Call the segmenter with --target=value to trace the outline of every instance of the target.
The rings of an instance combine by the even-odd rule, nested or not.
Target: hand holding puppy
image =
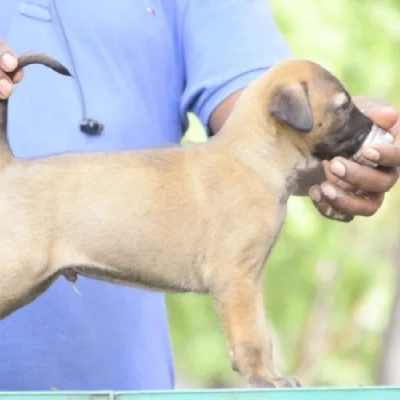
[[[323,165],[327,180],[320,185],[313,186],[310,190],[310,195],[315,206],[324,217],[345,222],[351,222],[355,216],[371,216],[381,207],[386,192],[390,190],[396,183],[399,177],[400,157],[400,123],[399,112],[393,107],[382,102],[373,100],[366,97],[357,96],[352,99],[356,105],[379,126],[386,130],[394,136],[394,145],[377,144],[365,148],[362,154],[366,159],[379,163],[382,167],[378,169],[374,169],[367,166],[360,165],[353,161],[338,157],[334,158],[329,162],[324,160]],[[359,190],[363,193],[355,194]]]
[[[23,70],[18,71],[11,81],[7,74],[15,70],[18,62],[16,57],[11,49],[4,41],[0,39],[0,99],[4,99],[8,98],[12,95],[13,89],[13,85],[21,81],[23,77]]]

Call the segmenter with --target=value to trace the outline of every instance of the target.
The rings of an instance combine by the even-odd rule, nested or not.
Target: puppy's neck
[[[252,93],[243,92],[243,96],[238,101],[234,109],[221,130],[211,141],[226,153],[231,155],[255,171],[269,185],[274,185],[277,191],[290,192],[290,187],[296,173],[296,167],[310,158],[309,150],[294,134],[283,127],[278,127],[272,117],[268,115],[268,109],[266,104],[259,104],[257,97],[251,98]]]

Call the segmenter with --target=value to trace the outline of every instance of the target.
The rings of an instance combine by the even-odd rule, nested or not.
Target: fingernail
[[[380,155],[378,151],[376,149],[370,148],[365,148],[362,153],[364,157],[373,161],[375,161],[379,160]]]
[[[6,71],[12,71],[16,68],[18,63],[16,57],[12,56],[10,53],[6,53],[2,56],[1,61]]]
[[[12,90],[12,86],[10,82],[8,80],[4,79],[0,79],[0,96],[3,98],[8,98],[11,94]]]
[[[330,167],[331,172],[335,174],[337,176],[342,177],[345,175],[346,171],[344,164],[339,161],[333,161]]]
[[[317,186],[313,186],[315,187],[310,188],[309,193],[310,196],[313,201],[318,203],[319,202],[321,201],[321,194],[319,188]]]
[[[337,196],[337,192],[335,188],[328,184],[323,184],[321,187],[323,194],[328,198],[332,200],[334,200]]]

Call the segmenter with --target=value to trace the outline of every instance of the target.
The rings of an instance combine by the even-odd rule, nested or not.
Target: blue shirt
[[[39,51],[54,56],[69,68],[75,77],[67,78],[41,66],[26,67],[24,81],[16,87],[10,102],[9,129],[11,145],[17,157],[33,157],[69,151],[126,150],[178,143],[187,127],[187,112],[196,112],[205,127],[214,108],[230,94],[244,87],[272,64],[291,55],[276,26],[266,0],[101,0],[93,1],[71,0],[0,0],[0,35],[17,54],[27,51]],[[77,295],[70,284],[62,277],[39,299],[0,322],[0,390],[118,390],[171,389],[174,384],[174,371],[163,295],[78,277],[78,287],[82,295]],[[97,119],[104,124],[104,130],[100,136],[89,136],[79,131],[79,121],[84,116]]]

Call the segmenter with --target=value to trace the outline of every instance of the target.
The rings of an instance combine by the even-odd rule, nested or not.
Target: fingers
[[[342,158],[338,158],[330,162],[324,162],[323,165],[327,180],[321,185],[316,185],[311,188],[309,193],[314,205],[320,213],[322,215],[329,219],[344,222],[349,222],[353,220],[355,216],[370,216],[376,213],[383,201],[384,195],[395,183],[397,179],[397,172],[395,169],[382,171],[373,169]]]
[[[7,74],[8,73],[14,71],[17,66],[18,62],[16,57],[9,46],[2,40],[0,38],[0,98],[5,99],[11,96],[13,91],[13,84],[19,82],[23,77],[23,70],[19,71],[11,80]]]
[[[384,193],[364,194],[362,192],[354,193],[346,191],[335,185],[329,182],[325,182],[320,186],[315,186],[310,189],[310,196],[314,204],[314,205],[321,214],[328,218],[344,222],[349,222],[356,216],[371,216],[375,214],[382,204],[384,199]]]
[[[12,83],[10,79],[8,77],[2,76],[0,71],[0,99],[4,99],[3,100],[8,98],[12,95],[13,89]]]
[[[351,97],[355,105],[363,112],[367,112],[372,108],[376,107],[378,104],[379,108],[381,106],[391,105],[388,102],[382,99],[371,98],[371,97],[363,95],[356,95]]]
[[[318,211],[321,215],[328,219],[333,220],[344,222],[349,222],[353,220],[354,216],[350,215],[334,209],[327,201],[322,191],[321,186],[316,185],[310,188],[309,194],[314,206]]]
[[[396,167],[400,167],[400,118],[399,111],[394,107],[380,100],[374,100],[367,97],[358,96],[353,98],[355,104],[370,118],[378,125],[393,135],[395,139],[394,145],[376,145],[368,147],[363,150],[363,156],[370,161],[376,162],[383,166]]]
[[[392,134],[395,139],[394,145],[377,145],[366,147],[363,151],[364,157],[383,166],[376,169],[361,165],[350,160],[338,157],[330,161],[322,162],[327,181],[311,188],[309,193],[314,205],[321,214],[327,218],[348,223],[356,216],[373,216],[383,203],[385,193],[395,185],[399,177],[400,159],[400,123],[399,112],[393,107],[382,101],[359,96],[353,98],[355,105],[378,125]]]
[[[384,193],[390,190],[394,185],[398,178],[398,171],[396,168],[386,169],[375,169],[361,165],[343,158],[337,158],[329,162],[323,163],[324,168],[327,179],[322,185],[311,188],[310,193],[313,203],[322,216],[334,220],[344,222],[349,222],[353,220],[355,216],[371,216],[375,214],[381,206],[384,198]]]
[[[398,114],[397,119],[393,125],[387,130],[395,137],[394,144],[390,145],[377,144],[364,149],[363,152],[363,156],[368,159],[376,162],[383,166],[394,167],[400,167],[400,116]]]
[[[379,102],[373,102],[371,101],[360,107],[360,108],[367,116],[373,120],[375,124],[379,125],[382,128],[386,130],[390,130],[398,120],[399,114],[395,107],[390,105]]]
[[[328,161],[323,161],[322,166],[323,164],[323,169],[325,174],[326,180],[336,184],[340,187],[345,190],[351,190],[355,191],[351,184],[341,179],[343,175],[342,169],[342,165],[340,163],[339,165],[335,163],[336,159],[335,159],[330,162]],[[331,172],[331,165],[334,165],[334,167]]]
[[[390,145],[375,145],[370,147],[372,148],[367,148],[363,150],[362,155],[371,161],[377,162],[379,165],[387,167],[400,167],[400,144],[396,144]],[[399,140],[400,139],[400,135],[398,135]]]
[[[345,190],[356,189],[360,189],[367,192],[382,193],[389,191],[395,184],[398,178],[398,170],[395,168],[382,168],[376,169],[361,165],[352,161],[337,156],[329,165],[329,169],[327,172],[327,179],[332,182],[337,184],[339,180],[345,181],[337,186]],[[396,151],[388,152],[393,158],[397,155],[400,159],[400,149],[397,153]]]

